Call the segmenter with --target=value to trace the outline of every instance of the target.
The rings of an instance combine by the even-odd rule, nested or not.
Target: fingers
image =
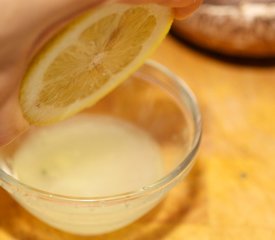
[[[197,0],[120,0],[120,2],[136,4],[154,3],[155,3],[167,6],[169,7],[178,8],[186,7],[193,4]]]
[[[156,2],[160,4],[161,4],[175,8],[182,8],[187,7],[193,5],[194,5],[197,0],[157,0]]]
[[[173,8],[174,14],[176,19],[182,19],[186,17],[192,13],[200,6],[203,1],[204,0],[120,0],[120,2],[127,3],[139,4],[150,3],[155,3],[167,6]]]
[[[202,4],[203,0],[194,0],[193,3],[188,6],[180,8],[174,8],[174,12],[175,18],[179,19],[183,19],[187,17],[191,14],[197,9],[198,9],[201,4]]]

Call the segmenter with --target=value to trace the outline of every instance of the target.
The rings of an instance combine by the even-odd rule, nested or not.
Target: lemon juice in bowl
[[[14,175],[24,183],[39,189],[57,194],[78,197],[99,197],[124,193],[134,191],[155,181],[161,177],[163,170],[163,162],[161,156],[160,149],[156,142],[144,131],[130,124],[125,121],[105,116],[83,114],[61,124],[37,130],[35,134],[29,136],[20,147],[14,156],[12,168]]]
[[[192,159],[198,147],[200,136],[200,118],[196,103],[190,90],[172,73],[162,66],[152,62],[148,62],[122,84],[126,76],[134,72],[153,47],[167,32],[170,19],[170,11],[157,5],[144,5],[136,7],[122,4],[117,4],[112,7],[103,7],[78,19],[48,44],[34,60],[23,81],[20,97],[23,114],[33,124],[40,127],[32,127],[10,144],[1,149],[0,160],[0,183],[19,203],[36,216],[55,228],[78,234],[99,234],[115,230],[128,224],[142,216],[158,203],[169,189],[188,172],[193,163]],[[80,111],[84,111],[69,119],[64,120]],[[99,29],[106,32],[96,36]],[[141,15],[144,22],[140,23]],[[139,19],[138,25],[135,19]],[[50,125],[42,127],[38,125]]]
[[[185,176],[193,165],[200,138],[200,116],[196,103],[190,90],[174,75],[162,66],[153,62],[148,62],[133,75],[113,91],[92,107],[69,119],[56,124],[44,127],[32,127],[14,141],[1,149],[0,159],[0,177],[1,185],[23,206],[34,215],[55,228],[72,233],[90,235],[106,233],[128,225],[142,216],[155,206],[175,184]]]

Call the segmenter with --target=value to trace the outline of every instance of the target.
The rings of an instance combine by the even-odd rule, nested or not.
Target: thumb
[[[57,31],[74,17],[87,9],[106,1],[103,0],[51,0],[47,1],[41,0],[30,0],[23,4],[17,4],[13,1],[8,1],[5,7],[10,14],[7,14],[7,22],[11,22],[9,30],[3,38],[0,39],[6,44],[5,51],[0,52],[0,139],[0,146],[7,143],[16,137],[16,136],[29,127],[29,125],[22,115],[18,101],[18,87],[28,63],[37,50]],[[14,13],[16,12],[19,21],[14,21]],[[20,45],[16,40],[20,39]],[[13,19],[8,19],[10,17]]]
[[[29,128],[29,124],[27,122],[23,117],[19,106],[17,98],[17,94],[13,93],[9,100],[5,102],[5,104],[1,106],[0,113],[0,146],[8,143],[11,141],[24,131]]]
[[[29,125],[22,115],[18,101],[18,86],[20,77],[20,73],[21,65],[17,64],[18,65],[12,65],[7,68],[0,68],[0,147],[5,144],[9,142],[29,127]]]

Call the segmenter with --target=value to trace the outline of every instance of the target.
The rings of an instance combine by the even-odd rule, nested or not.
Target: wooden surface
[[[176,187],[157,208],[141,219],[128,227],[108,235],[93,237],[80,237],[60,232],[45,225],[30,215],[11,199],[4,191],[0,189],[0,240],[47,240],[143,240],[237,240],[264,240],[275,239],[275,66],[263,67],[241,65],[230,63],[207,56],[189,48],[172,37],[168,37],[156,53],[153,58],[166,65],[184,79],[189,85],[196,95],[202,112],[203,122],[203,138],[196,165],[187,179]]]

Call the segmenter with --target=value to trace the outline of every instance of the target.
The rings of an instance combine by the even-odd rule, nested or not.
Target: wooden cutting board
[[[128,227],[110,234],[96,237],[81,237],[61,232],[49,227],[33,217],[18,205],[4,190],[0,190],[0,240],[93,240],[213,240],[260,240],[275,239],[275,65],[262,67],[235,64],[209,57],[189,48],[175,39],[169,36],[157,51],[153,58],[165,65],[184,79],[196,94],[202,112],[203,122],[203,137],[201,147],[197,159],[197,163],[188,178],[172,190],[161,204],[146,216]]]

